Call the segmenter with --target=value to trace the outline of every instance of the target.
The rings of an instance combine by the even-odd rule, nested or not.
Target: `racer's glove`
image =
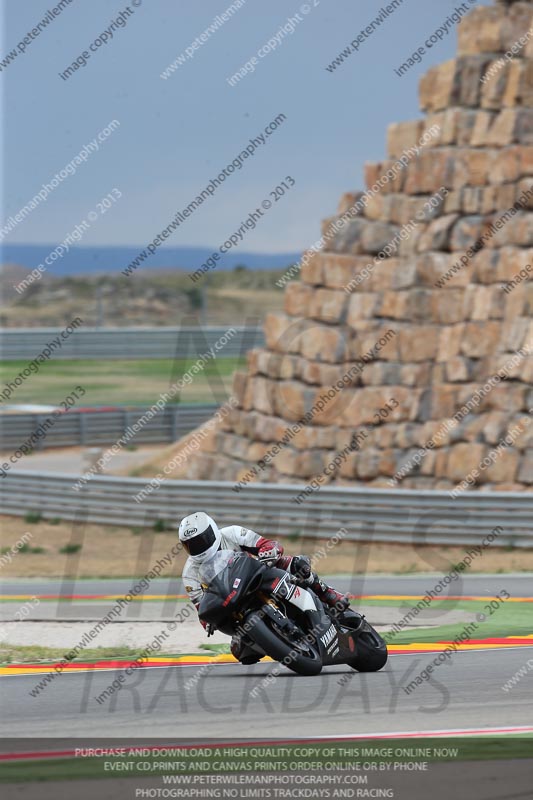
[[[202,626],[206,631],[208,637],[210,637],[215,632],[215,628],[212,624],[207,622],[201,619],[199,620]]]
[[[283,547],[277,542],[273,540],[263,540],[259,546],[257,555],[260,561],[268,566],[271,566],[275,564],[283,554]]]
[[[291,561],[290,568],[290,573],[296,577],[301,583],[312,585],[317,577],[311,568],[311,559],[307,556],[302,555],[300,556],[294,556]]]

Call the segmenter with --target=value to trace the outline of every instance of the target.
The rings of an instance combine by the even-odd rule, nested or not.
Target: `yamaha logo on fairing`
[[[326,649],[336,636],[336,629],[334,625],[331,625],[327,632],[323,636],[319,637]]]

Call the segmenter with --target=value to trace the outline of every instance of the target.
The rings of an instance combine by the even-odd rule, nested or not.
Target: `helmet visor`
[[[199,534],[183,541],[183,545],[185,549],[189,554],[194,556],[199,555],[207,551],[214,543],[216,539],[216,535],[211,525],[206,530]]]

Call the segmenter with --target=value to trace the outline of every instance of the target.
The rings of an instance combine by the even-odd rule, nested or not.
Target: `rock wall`
[[[506,490],[533,488],[533,2],[517,2],[473,9],[459,24],[457,58],[430,69],[419,82],[422,119],[390,125],[387,138],[388,156],[383,162],[366,164],[366,191],[343,196],[337,214],[323,223],[321,243],[303,256],[299,279],[286,284],[284,314],[269,315],[265,322],[266,349],[250,352],[247,372],[235,375],[234,392],[238,404],[188,458],[185,474],[191,478],[281,482],[421,488],[480,488]]]

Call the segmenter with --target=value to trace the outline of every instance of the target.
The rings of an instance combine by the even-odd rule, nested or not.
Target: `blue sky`
[[[324,69],[376,15],[388,0],[308,0],[308,15],[300,14],[300,0],[250,0],[165,81],[159,75],[232,1],[142,0],[122,28],[65,82],[58,75],[107,28],[127,4],[108,0],[75,0],[0,74],[3,134],[2,220],[13,214],[114,118],[121,127],[4,240],[12,244],[58,243],[115,187],[123,194],[120,200],[86,232],[83,245],[145,245],[227,164],[280,112],[287,116],[285,124],[165,243],[171,246],[219,246],[287,174],[297,182],[246,237],[246,251],[281,252],[303,250],[320,236],[320,220],[335,212],[341,192],[363,188],[363,162],[383,159],[387,123],[419,117],[417,80],[429,67],[453,56],[456,45],[456,28],[401,79],[393,72],[459,5],[451,0],[406,0],[335,73]],[[53,0],[4,0],[0,61],[54,5]],[[303,19],[274,52],[259,61],[256,71],[231,88],[226,81],[297,12]]]

